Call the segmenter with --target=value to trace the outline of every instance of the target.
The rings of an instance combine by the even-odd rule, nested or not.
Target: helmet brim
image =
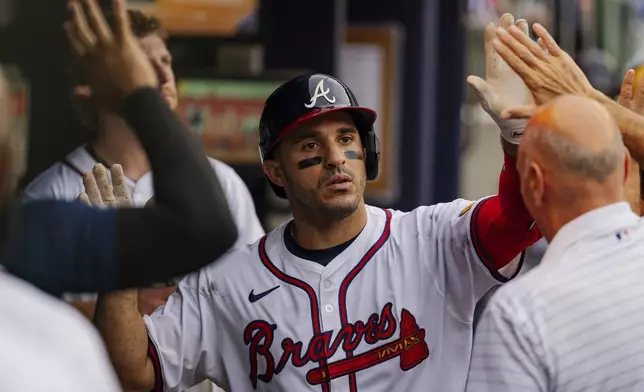
[[[280,141],[291,132],[296,129],[304,123],[321,115],[340,111],[348,112],[352,117],[360,133],[368,131],[372,127],[376,120],[378,114],[373,110],[365,107],[357,106],[345,106],[343,107],[337,107],[321,108],[310,112],[300,117],[282,129],[275,138],[275,140],[268,151],[267,157],[272,152]]]

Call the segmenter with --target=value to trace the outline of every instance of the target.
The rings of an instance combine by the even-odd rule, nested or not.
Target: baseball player
[[[230,391],[359,391],[464,391],[471,349],[473,310],[477,301],[492,285],[511,279],[520,265],[522,251],[541,237],[522,201],[513,153],[521,133],[520,122],[501,122],[506,163],[500,177],[499,194],[476,201],[461,200],[402,212],[365,205],[363,195],[366,182],[378,175],[379,145],[373,126],[377,113],[360,105],[345,83],[325,74],[305,74],[283,84],[267,99],[260,121],[260,151],[266,176],[276,194],[288,200],[295,218],[264,236],[257,243],[234,250],[223,259],[182,280],[166,304],[149,316],[141,317],[137,310],[135,293],[115,293],[99,297],[95,319],[125,389],[135,390],[180,391],[207,378]],[[532,99],[523,84],[508,68],[489,67],[487,81],[473,77],[470,81],[479,91],[489,111],[496,114],[520,92],[519,101]],[[504,27],[515,23],[511,15],[501,20]],[[486,39],[493,37],[493,28],[486,33]]]
[[[85,85],[79,85],[74,88],[79,104],[87,105],[91,104],[91,118],[95,118],[92,140],[89,144],[80,146],[40,175],[24,190],[25,201],[42,200],[75,200],[83,190],[83,176],[91,171],[100,162],[106,167],[118,162],[122,166],[126,176],[125,180],[130,191],[135,206],[142,207],[154,196],[153,178],[147,156],[136,136],[120,113],[96,100],[91,100],[91,89]],[[171,58],[164,41],[165,33],[157,19],[148,17],[139,11],[128,11],[131,29],[155,69],[162,95],[172,110],[177,107],[177,93]],[[212,158],[208,158],[212,168],[217,174],[238,229],[237,246],[255,242],[265,233],[255,212],[254,202],[244,182],[231,167]],[[142,312],[148,314],[161,305],[174,289],[170,287],[141,290],[139,305]],[[73,302],[75,306],[92,318],[95,302],[95,294],[69,294],[64,297]],[[114,25],[114,17],[108,13],[107,18],[109,24]]]

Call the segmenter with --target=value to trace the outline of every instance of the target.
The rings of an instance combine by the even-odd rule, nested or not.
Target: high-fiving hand
[[[526,120],[512,120],[502,119],[500,116],[503,111],[514,106],[532,105],[534,101],[530,92],[522,80],[497,53],[492,45],[497,27],[494,23],[490,23],[485,29],[484,36],[486,63],[486,75],[485,80],[476,76],[469,76],[466,81],[476,92],[479,98],[481,106],[492,118],[498,125],[505,140],[511,143],[518,144],[526,124]],[[507,29],[514,25],[527,36],[529,32],[528,23],[521,18],[515,22],[512,14],[506,13],[501,17],[499,29]]]
[[[132,200],[121,165],[115,164],[110,167],[111,180],[106,169],[102,164],[97,164],[93,169],[93,171],[84,175],[83,180],[85,191],[78,196],[79,200],[90,206],[98,208],[126,208],[134,206]],[[169,296],[174,292],[175,288],[174,282],[161,284],[160,287],[137,289],[138,306],[140,313],[149,315],[166,302]]]
[[[125,0],[113,0],[113,9],[115,17],[115,26],[114,31],[109,27],[102,12],[97,4],[96,0],[71,0],[69,4],[73,16],[71,20],[65,23],[65,27],[70,44],[79,64],[88,78],[96,98],[103,100],[107,104],[118,107],[121,100],[139,88],[158,86],[158,81],[154,70],[131,30]]]
[[[618,101],[619,104],[641,115],[644,115],[644,84],[639,84],[638,88],[634,91],[635,71],[631,69],[626,72],[623,80]]]
[[[83,182],[85,190],[79,196],[79,200],[88,205],[101,208],[120,208],[133,206],[132,200],[121,165],[115,164],[110,167],[111,180],[108,176],[106,168],[101,164],[97,164],[90,173],[86,173],[83,177]]]
[[[534,34],[539,37],[539,42],[535,42],[514,25],[507,29],[497,29],[496,33],[497,39],[493,41],[493,47],[515,72],[519,75],[531,92],[537,105],[542,105],[561,95],[570,94],[585,95],[595,99],[599,93],[592,86],[580,68],[568,54],[560,48],[553,38],[543,26],[537,23],[533,27]]]

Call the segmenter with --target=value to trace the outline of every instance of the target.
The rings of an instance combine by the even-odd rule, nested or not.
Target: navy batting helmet
[[[371,109],[360,106],[352,91],[341,81],[331,76],[315,73],[296,77],[284,83],[273,92],[266,101],[260,120],[259,131],[260,140],[259,147],[261,160],[271,159],[273,151],[281,139],[304,122],[322,114],[337,111],[344,111],[351,116],[360,135],[364,150],[367,180],[374,180],[378,174],[380,153],[378,140],[373,126],[376,119],[376,112]],[[287,198],[283,187],[279,187],[269,180],[270,184],[277,195],[282,198]]]

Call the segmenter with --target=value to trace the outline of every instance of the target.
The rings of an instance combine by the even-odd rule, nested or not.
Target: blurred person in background
[[[24,195],[25,201],[52,199],[75,200],[83,190],[83,176],[101,162],[106,168],[116,163],[122,166],[135,207],[143,207],[154,195],[153,178],[148,158],[137,137],[121,114],[93,99],[91,87],[81,83],[85,78],[76,66],[74,70],[78,84],[73,90],[81,115],[90,128],[92,139],[89,144],[80,146],[40,175],[25,188]],[[129,10],[128,14],[132,31],[155,69],[161,92],[169,107],[174,110],[177,106],[178,96],[171,56],[165,44],[166,33],[156,18],[148,17],[139,11]],[[211,167],[216,171],[238,229],[239,235],[237,245],[253,243],[265,233],[256,214],[252,198],[245,184],[232,168],[220,161],[208,157]],[[150,314],[165,302],[174,289],[174,283],[169,283],[162,287],[143,289],[139,291],[139,308],[142,314]],[[93,315],[96,298],[95,294],[72,294],[64,296],[91,319]],[[114,27],[114,16],[107,11],[106,16],[109,24]]]

